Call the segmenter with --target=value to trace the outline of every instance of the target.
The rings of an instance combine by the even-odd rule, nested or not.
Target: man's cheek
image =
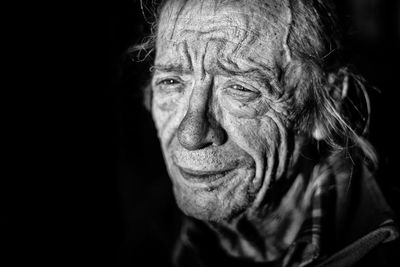
[[[272,119],[267,116],[263,118],[248,119],[238,118],[231,116],[227,120],[229,126],[228,131],[232,139],[238,146],[249,154],[255,163],[255,175],[251,182],[253,190],[257,192],[265,182],[267,185],[274,178],[270,176],[279,160],[278,154],[280,137],[279,128]]]
[[[175,94],[169,94],[158,92],[161,90],[154,90],[153,92],[152,107],[154,119],[162,121],[165,120],[165,117],[168,117],[170,113],[174,113],[176,111],[179,104],[179,97]]]
[[[167,142],[171,137],[179,126],[179,121],[181,110],[181,105],[179,100],[169,100],[161,98],[154,98],[152,105],[152,115],[160,138],[162,143]]]
[[[224,125],[228,132],[228,135],[243,149],[258,157],[263,155],[270,150],[271,146],[275,147],[277,145],[279,133],[279,129],[284,127],[283,125],[279,126],[276,124],[282,124],[279,120],[275,120],[268,115],[274,113],[265,99],[258,100],[252,103],[239,103],[235,100],[230,98],[224,98],[220,101],[224,111]]]
[[[262,157],[268,149],[268,142],[266,142],[270,133],[269,129],[271,128],[267,122],[265,122],[261,119],[255,119],[239,118],[229,115],[225,118],[225,127],[230,137],[238,146],[249,154],[254,158],[258,159]]]
[[[164,112],[163,109],[159,108],[159,107],[154,105],[154,101],[153,103],[152,112],[153,120],[157,129],[159,134],[160,134],[162,127],[163,129],[162,125],[164,125],[167,120],[167,119],[169,116],[168,112]]]

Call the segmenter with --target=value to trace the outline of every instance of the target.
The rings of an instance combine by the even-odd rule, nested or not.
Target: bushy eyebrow
[[[183,66],[184,65],[179,63],[173,64],[175,63],[172,63],[168,64],[156,64],[151,67],[150,70],[152,73],[155,70],[163,72],[173,72],[185,74],[189,74],[192,73],[192,70],[187,68]]]
[[[264,65],[263,68],[251,67],[247,69],[240,69],[236,63],[230,60],[229,60],[222,62],[219,60],[217,60],[218,71],[219,70],[223,72],[227,75],[238,76],[250,76],[260,80],[263,82],[273,79],[271,74],[274,72],[268,68],[266,70]]]

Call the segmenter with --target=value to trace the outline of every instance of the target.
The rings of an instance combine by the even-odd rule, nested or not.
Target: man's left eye
[[[227,87],[226,88],[225,93],[230,96],[240,101],[251,101],[255,99],[260,95],[259,91],[253,88],[252,89],[248,89],[248,87],[245,87],[239,84],[232,84]]]
[[[236,84],[234,85],[232,85],[231,88],[235,90],[246,92],[252,92],[252,91],[240,85]]]

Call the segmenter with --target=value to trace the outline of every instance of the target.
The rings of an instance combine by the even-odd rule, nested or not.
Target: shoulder
[[[382,267],[391,266],[400,266],[400,240],[399,238],[395,240],[387,243],[380,244],[372,250],[356,264],[355,263],[354,267],[374,267],[378,266]]]

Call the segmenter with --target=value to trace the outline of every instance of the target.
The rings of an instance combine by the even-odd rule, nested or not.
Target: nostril
[[[227,136],[225,132],[222,127],[218,126],[212,126],[210,127],[209,128],[207,138],[206,138],[208,142],[212,143],[212,145],[219,146],[225,143]]]

